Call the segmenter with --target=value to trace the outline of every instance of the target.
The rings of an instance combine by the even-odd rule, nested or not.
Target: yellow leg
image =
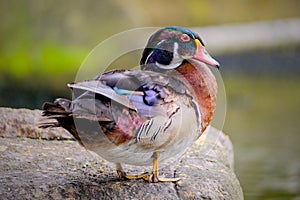
[[[148,173],[144,173],[137,175],[130,175],[126,174],[126,171],[125,173],[120,163],[116,163],[116,171],[117,169],[118,178],[123,179],[130,179],[128,180],[137,179],[142,179],[146,180],[149,175],[146,174]]]
[[[154,158],[153,163],[153,167],[151,175],[150,175],[148,180],[146,181],[153,182],[176,182],[180,180],[180,178],[169,178],[159,177],[158,166],[159,152],[156,152],[153,154]]]
[[[145,173],[138,175],[128,175],[124,172],[120,163],[116,163],[116,167],[118,175],[119,178],[132,179],[143,179],[150,182],[154,183],[159,182],[176,182],[180,180],[180,178],[163,178],[159,177],[158,166],[158,164],[159,152],[155,152],[153,155],[153,165],[152,172],[150,176]]]

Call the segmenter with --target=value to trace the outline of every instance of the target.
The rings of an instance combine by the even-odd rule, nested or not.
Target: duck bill
[[[204,47],[197,38],[196,40],[195,38],[195,42],[197,46],[197,50],[195,56],[194,54],[193,59],[206,63],[206,64],[219,69],[220,65],[215,59],[211,57],[207,51],[206,51]]]

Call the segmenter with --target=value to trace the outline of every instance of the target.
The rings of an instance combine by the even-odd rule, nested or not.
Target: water
[[[299,50],[290,50],[282,52],[257,52],[253,54],[228,57],[223,57],[224,68],[228,66],[229,70],[224,69],[224,79],[226,90],[228,103],[226,120],[224,129],[226,133],[230,135],[235,147],[235,170],[243,188],[245,199],[300,199],[300,128],[300,80],[299,76],[300,62],[299,60],[300,56]],[[242,57],[248,61],[246,63]]]
[[[299,157],[300,149],[300,126],[299,122],[300,110],[299,104],[300,100],[300,80],[275,77],[262,77],[258,78],[250,77],[230,77],[237,80],[227,80],[228,109],[224,130],[231,136],[235,149],[236,171],[243,187],[246,199],[281,199],[295,197],[300,197],[300,161]]]

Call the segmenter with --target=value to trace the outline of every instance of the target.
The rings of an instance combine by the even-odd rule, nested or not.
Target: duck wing
[[[151,71],[139,71],[119,70],[115,70],[100,75],[91,80],[75,83],[67,84],[71,89],[84,91],[84,93],[78,96],[73,102],[73,104],[82,105],[81,107],[87,107],[92,106],[94,107],[88,110],[106,110],[103,106],[104,103],[107,109],[111,109],[113,105],[121,105],[136,112],[143,117],[151,118],[157,115],[166,115],[165,110],[161,105],[163,100],[168,99],[169,95],[174,93],[183,94],[187,93],[186,88],[182,82],[171,76]],[[80,117],[80,112],[72,111],[78,117]],[[97,121],[102,120],[98,116]],[[90,114],[95,115],[92,111]],[[94,103],[96,107],[93,106]]]

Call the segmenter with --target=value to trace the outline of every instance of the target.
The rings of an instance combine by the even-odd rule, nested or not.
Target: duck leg
[[[152,171],[150,177],[147,173],[143,173],[138,175],[129,175],[124,172],[120,163],[116,163],[116,167],[118,175],[119,178],[123,178],[132,180],[133,179],[143,179],[147,181],[155,183],[158,182],[176,182],[180,180],[180,178],[169,178],[159,177],[158,166],[158,164],[159,152],[155,152],[153,155],[153,166]]]
[[[148,181],[151,182],[176,182],[180,180],[180,178],[169,178],[159,177],[158,167],[159,153],[160,152],[155,152],[153,155],[154,158],[153,163],[153,167],[152,172],[150,176],[147,177],[149,178],[143,179]]]

